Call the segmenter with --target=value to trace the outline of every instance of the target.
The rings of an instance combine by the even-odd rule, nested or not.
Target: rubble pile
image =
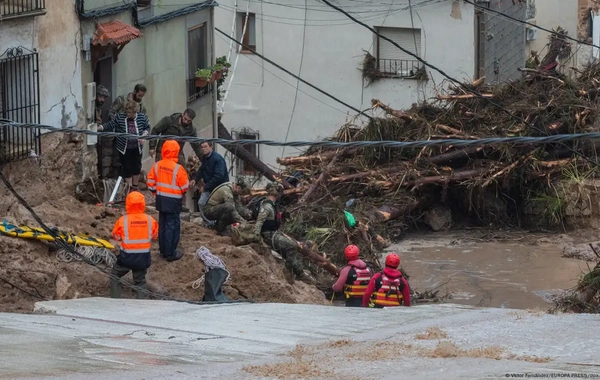
[[[437,230],[459,225],[492,225],[506,227],[521,227],[527,224],[527,214],[536,214],[533,220],[546,228],[562,224],[562,204],[556,195],[555,182],[566,177],[595,178],[597,170],[595,141],[568,141],[552,143],[523,145],[505,144],[463,147],[451,146],[395,149],[382,147],[310,149],[301,157],[282,157],[277,161],[285,168],[284,174],[296,187],[286,190],[283,201],[290,215],[286,225],[287,232],[299,239],[315,240],[335,264],[343,265],[343,246],[350,243],[358,244],[369,260],[376,260],[376,253],[408,230],[425,226]],[[495,87],[486,85],[482,79],[468,85],[469,89],[478,92],[478,96],[465,89],[451,86],[432,101],[417,105],[406,111],[392,109],[375,98],[372,102],[373,108],[382,110],[382,116],[371,119],[364,125],[347,124],[332,137],[331,141],[372,141],[381,140],[404,141],[450,139],[473,140],[495,137],[526,136],[545,136],[598,131],[597,121],[599,114],[597,94],[600,87],[600,64],[588,67],[572,80],[553,71],[526,69],[522,79]],[[256,189],[253,196],[264,195],[264,189]],[[347,219],[347,211],[357,220]]]

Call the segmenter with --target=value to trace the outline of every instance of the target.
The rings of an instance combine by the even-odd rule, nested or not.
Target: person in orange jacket
[[[150,252],[152,240],[158,239],[158,223],[150,216],[145,214],[145,200],[144,195],[137,191],[133,191],[126,196],[126,215],[120,217],[114,226],[112,233],[113,239],[120,241],[120,251],[115,264],[112,269],[111,286],[110,294],[112,298],[120,298],[121,294],[121,288],[120,279],[132,270],[134,284],[138,287],[137,291],[137,298],[145,298],[146,278],[147,269],[151,266],[151,257]]]
[[[402,305],[406,306],[410,306],[410,289],[408,283],[398,268],[400,265],[400,258],[396,253],[392,253],[386,256],[385,267],[382,272],[376,273],[371,279],[363,297],[362,306],[378,308],[398,306]]]
[[[348,245],[344,252],[348,265],[342,269],[337,281],[332,287],[333,291],[337,292],[344,291],[346,299],[346,307],[361,307],[364,294],[368,284],[369,284],[372,274],[371,270],[364,261],[360,260],[359,257],[360,252],[358,247],[355,245]]]
[[[170,262],[183,258],[183,253],[177,249],[180,238],[180,227],[181,229],[180,213],[182,209],[184,196],[189,187],[188,175],[184,167],[177,163],[180,149],[179,143],[174,140],[167,140],[162,147],[161,153],[162,159],[154,164],[148,175],[147,182],[148,189],[156,196],[156,209],[159,213],[159,244],[161,256]]]

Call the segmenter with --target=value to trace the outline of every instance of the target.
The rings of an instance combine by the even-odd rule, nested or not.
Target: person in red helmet
[[[378,308],[400,306],[410,306],[410,291],[409,284],[398,269],[400,265],[400,258],[396,253],[391,253],[386,258],[385,263],[385,267],[382,272],[376,273],[371,279],[363,297],[362,302],[362,307],[371,307]]]
[[[356,245],[350,245],[345,248],[345,257],[348,263],[348,265],[342,269],[338,279],[332,288],[335,292],[344,291],[346,298],[346,307],[361,307],[364,293],[371,278],[372,272],[365,262],[359,259],[360,250]]]

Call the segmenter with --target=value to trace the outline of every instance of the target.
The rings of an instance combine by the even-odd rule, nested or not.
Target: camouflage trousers
[[[240,223],[244,223],[245,221],[240,214],[233,203],[224,203],[213,206],[205,205],[202,210],[204,215],[207,219],[216,221],[216,230],[221,232],[225,230],[228,226],[236,222]]]
[[[302,261],[298,251],[297,242],[279,231],[269,232],[263,232],[262,237],[265,243],[272,249],[280,254],[286,262],[286,266],[295,276],[302,276],[304,269]]]

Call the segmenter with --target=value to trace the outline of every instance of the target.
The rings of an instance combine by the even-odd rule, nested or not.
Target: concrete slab
[[[301,378],[362,378],[393,379],[407,376],[418,379],[505,378],[508,372],[519,374],[528,371],[540,374],[575,373],[600,378],[600,365],[597,338],[600,334],[600,315],[551,315],[504,309],[481,309],[457,305],[434,305],[378,310],[307,305],[269,304],[196,305],[165,301],[88,298],[79,300],[39,302],[36,306],[36,314],[29,315],[0,313],[0,378],[123,378],[223,378],[231,375],[240,378],[286,378],[294,375]],[[510,359],[496,360],[483,357],[468,357],[465,350],[493,346],[502,348]],[[456,357],[441,358],[431,354],[439,340],[453,343],[462,350]],[[414,336],[430,327],[439,327],[448,337],[432,340],[418,340]],[[278,355],[294,349],[299,343],[306,346],[301,355]],[[256,366],[249,372],[242,368],[249,365]]]

